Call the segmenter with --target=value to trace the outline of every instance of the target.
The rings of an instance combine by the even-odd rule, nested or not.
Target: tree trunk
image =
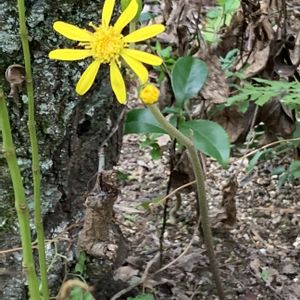
[[[91,61],[73,62],[52,61],[48,57],[49,51],[60,47],[72,47],[76,44],[55,33],[52,26],[54,21],[61,20],[86,28],[91,20],[95,24],[100,23],[100,11],[104,1],[80,0],[59,1],[43,0],[27,0],[26,4],[27,8],[27,23],[30,40],[31,56],[34,79],[37,126],[41,159],[43,215],[48,239],[63,231],[66,226],[73,224],[83,216],[85,196],[95,184],[98,166],[98,155],[99,147],[116,124],[122,108],[114,99],[109,82],[108,69],[103,67],[90,91],[81,98],[75,92],[75,84]],[[32,187],[31,162],[27,124],[27,102],[25,86],[18,97],[8,99],[15,144],[30,208],[32,208]],[[4,75],[6,68],[13,64],[23,64],[21,44],[18,32],[18,23],[16,1],[0,0],[0,74]],[[0,152],[0,240],[1,250],[9,249],[20,246],[12,189],[5,159]],[[0,257],[0,299],[25,299],[24,280],[21,271],[20,252],[11,252]],[[109,169],[117,162],[122,134],[122,123],[119,128],[109,140],[105,155],[105,168]],[[65,261],[58,256],[49,274],[50,286],[61,283]],[[70,246],[73,237],[66,230],[63,245],[57,241],[60,246],[59,253],[70,257],[72,250]],[[0,76],[0,83],[4,88],[7,96],[10,92],[10,85],[5,81],[4,76]],[[55,256],[53,244],[47,251],[48,260]]]

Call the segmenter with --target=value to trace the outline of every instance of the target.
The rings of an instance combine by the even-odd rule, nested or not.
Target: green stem
[[[216,258],[215,257],[212,234],[209,222],[208,213],[208,208],[206,196],[205,185],[205,181],[201,164],[198,155],[197,151],[191,139],[190,139],[184,135],[167,121],[160,111],[157,105],[150,105],[149,108],[151,112],[156,119],[162,127],[171,137],[176,139],[179,143],[185,146],[188,152],[189,157],[195,176],[197,188],[198,198],[198,202],[200,210],[201,222],[203,231],[204,239],[210,263],[210,267],[212,272],[217,289],[219,298],[222,300],[226,298],[225,297],[220,276]]]
[[[131,33],[135,31],[136,29],[136,21],[134,20],[130,22],[129,25],[129,33]]]
[[[40,299],[37,275],[36,275],[32,250],[31,239],[29,211],[25,198],[25,193],[19,167],[17,161],[15,150],[12,137],[10,123],[6,103],[2,89],[0,89],[0,129],[2,130],[3,144],[3,148],[8,165],[13,185],[15,199],[15,203],[20,229],[21,240],[23,252],[23,268],[25,272],[28,283],[30,295],[31,299],[35,300]]]
[[[129,33],[131,33],[135,31],[136,29],[136,21],[134,20],[130,22],[129,25]],[[129,47],[132,48],[134,48],[134,43],[130,43]]]
[[[45,251],[45,242],[43,224],[41,209],[40,190],[40,183],[41,179],[39,163],[38,142],[36,133],[35,110],[34,102],[33,83],[31,70],[30,51],[26,24],[25,7],[24,0],[18,0],[18,5],[20,28],[20,35],[22,44],[25,68],[26,76],[26,84],[28,100],[28,125],[30,138],[32,157],[32,167],[34,191],[34,217],[36,229],[38,245],[39,263],[41,278],[43,300],[49,300],[49,293],[47,277],[47,271]]]

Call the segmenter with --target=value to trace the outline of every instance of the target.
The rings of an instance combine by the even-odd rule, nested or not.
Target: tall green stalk
[[[209,222],[208,213],[208,208],[206,196],[205,186],[205,182],[202,167],[198,155],[197,151],[193,143],[189,138],[184,135],[168,122],[161,113],[156,104],[148,106],[150,111],[163,128],[171,137],[176,139],[180,144],[185,146],[188,152],[188,155],[195,175],[198,195],[198,200],[200,211],[201,221],[205,243],[210,263],[210,266],[214,279],[218,293],[219,299],[224,300],[225,298],[222,283],[220,276],[216,258],[215,257],[213,243],[212,234]]]
[[[36,300],[40,299],[39,289],[37,276],[35,270],[31,241],[30,224],[29,212],[25,197],[25,193],[21,175],[17,160],[11,132],[9,117],[3,90],[0,87],[0,130],[2,131],[3,145],[4,152],[8,165],[13,185],[15,200],[15,205],[20,227],[20,232],[23,254],[23,268],[27,278],[31,300]]]
[[[26,76],[26,84],[28,100],[28,125],[30,138],[32,157],[32,167],[34,191],[34,217],[36,229],[38,245],[39,263],[41,278],[43,300],[49,300],[49,293],[47,277],[47,270],[45,252],[45,242],[43,224],[41,211],[40,190],[40,183],[41,179],[39,161],[38,145],[36,133],[35,111],[34,100],[33,85],[31,69],[30,52],[26,24],[25,7],[24,0],[18,0],[19,23],[20,27],[20,35],[22,44],[25,68]]]

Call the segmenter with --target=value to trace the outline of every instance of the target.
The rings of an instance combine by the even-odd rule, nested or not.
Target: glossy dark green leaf
[[[125,124],[125,134],[136,133],[165,133],[165,131],[164,131],[148,109],[135,109],[128,112]]]
[[[227,134],[223,128],[218,124],[214,122],[206,120],[195,120],[182,123],[179,128],[181,132],[185,134],[188,137],[192,138],[197,149],[206,154],[212,157],[218,161],[222,166],[226,167],[229,163],[230,147],[229,139]]]
[[[199,59],[189,56],[178,59],[173,68],[172,73],[171,79],[172,83],[172,89],[173,89],[177,105],[181,107],[183,106],[184,102],[197,95],[203,86],[207,78],[208,74],[208,69],[206,63]]]

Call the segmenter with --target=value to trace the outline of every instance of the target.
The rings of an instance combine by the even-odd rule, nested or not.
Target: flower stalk
[[[40,170],[40,166],[38,148],[38,142],[36,133],[35,110],[34,101],[33,84],[31,68],[30,51],[28,39],[28,34],[26,26],[25,5],[23,0],[18,0],[18,8],[19,18],[20,34],[22,45],[24,59],[26,80],[26,84],[28,100],[28,126],[30,138],[32,158],[32,167],[34,191],[34,219],[36,228],[38,248],[39,262],[43,300],[49,300],[49,293],[47,277],[47,271],[45,251],[45,242],[43,224],[41,209],[40,184],[41,179]]]
[[[206,196],[204,175],[197,151],[191,139],[190,139],[184,135],[167,121],[159,109],[156,104],[148,106],[151,112],[155,118],[166,132],[173,138],[177,140],[180,144],[186,147],[191,164],[195,175],[198,197],[198,203],[200,211],[201,221],[204,238],[205,243],[210,263],[210,266],[216,286],[219,298],[221,300],[225,299],[224,292],[214,251],[213,243],[212,234],[209,222],[208,213],[208,208]]]
[[[32,250],[31,239],[29,212],[25,197],[25,193],[21,175],[17,160],[11,132],[11,128],[3,90],[0,87],[0,130],[2,131],[3,145],[4,152],[8,165],[13,185],[15,200],[15,204],[20,228],[20,232],[23,254],[23,267],[28,283],[30,295],[31,299],[40,299],[37,275],[36,275]]]

